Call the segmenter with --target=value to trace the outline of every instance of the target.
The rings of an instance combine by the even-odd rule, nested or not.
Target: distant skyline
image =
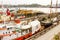
[[[0,6],[1,4],[4,5],[4,4],[11,5],[16,5],[21,4],[19,5],[26,4],[38,4],[45,5],[49,5],[51,1],[51,0],[0,0]],[[53,2],[53,4],[56,4],[56,0],[52,0]],[[60,0],[58,0],[58,5],[60,2]]]

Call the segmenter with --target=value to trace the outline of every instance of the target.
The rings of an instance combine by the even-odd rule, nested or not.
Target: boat
[[[1,15],[1,20],[2,22],[0,24],[1,28],[0,26],[0,36],[1,40],[14,40],[12,39],[17,40],[23,40],[31,36],[35,33],[41,29],[41,25],[39,21],[38,20],[38,19],[31,20],[30,18],[31,21],[27,22],[27,20],[20,20],[19,18],[15,18],[15,16],[13,16],[13,19],[11,19],[12,17],[10,13],[11,12],[7,12],[7,14],[5,14]],[[7,9],[8,11],[10,10],[8,9]]]

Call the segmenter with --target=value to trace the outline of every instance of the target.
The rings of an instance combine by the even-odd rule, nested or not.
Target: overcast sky
[[[13,5],[24,4],[37,4],[46,5],[50,4],[51,0],[0,0],[0,4],[8,4],[9,6],[9,4]],[[56,2],[56,0],[52,0],[53,2],[54,5]],[[60,0],[58,0],[58,3],[60,3]]]

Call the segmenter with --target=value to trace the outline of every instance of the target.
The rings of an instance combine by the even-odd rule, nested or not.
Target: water
[[[30,10],[31,9],[32,10],[36,10],[46,13],[50,13],[50,8],[19,8],[21,9],[25,9]],[[52,12],[55,12],[56,8],[52,8]],[[60,12],[60,8],[57,8],[57,12]]]
[[[31,8],[25,7],[27,8],[23,7],[20,7],[20,9],[32,10],[39,11],[46,13],[50,13],[50,8]],[[16,8],[9,8],[11,11],[11,9],[18,10],[18,7],[14,7]],[[52,12],[55,12],[56,8],[52,8]],[[57,12],[60,12],[60,8],[57,8]],[[6,11],[6,8],[4,8],[4,11]],[[1,7],[0,10],[2,10]]]

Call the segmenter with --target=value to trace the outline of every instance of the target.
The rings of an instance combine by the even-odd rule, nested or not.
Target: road
[[[49,31],[43,35],[35,39],[36,40],[52,40],[52,39],[56,33],[57,34],[59,31],[60,33],[60,24],[58,25],[57,26],[53,28]]]

